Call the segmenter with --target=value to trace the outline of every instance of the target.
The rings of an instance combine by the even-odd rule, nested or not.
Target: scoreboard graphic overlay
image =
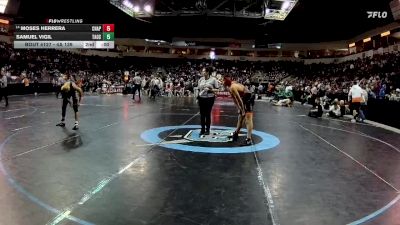
[[[19,49],[58,49],[62,48],[69,49],[73,48],[76,49],[114,49],[114,24],[18,24],[15,25],[14,48]]]

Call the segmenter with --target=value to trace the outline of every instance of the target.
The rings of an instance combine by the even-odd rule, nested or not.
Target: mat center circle
[[[247,130],[243,129],[239,136],[239,140],[233,143],[229,136],[235,129],[234,127],[216,126],[212,126],[209,135],[200,135],[199,125],[181,125],[179,126],[168,126],[155,128],[144,131],[141,135],[141,138],[148,143],[160,146],[167,149],[193,152],[226,154],[255,152],[258,151],[262,151],[271,149],[279,145],[280,141],[277,137],[267,133],[255,130],[253,130],[253,136],[254,144],[250,146],[242,146],[243,142],[246,137]]]

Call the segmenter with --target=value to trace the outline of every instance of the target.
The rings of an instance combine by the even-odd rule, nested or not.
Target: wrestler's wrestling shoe
[[[72,129],[74,130],[78,130],[79,129],[79,125],[77,124],[76,123]]]
[[[63,121],[57,124],[56,125],[56,126],[65,127],[65,123]]]
[[[233,140],[231,141],[237,141],[239,136],[239,135],[236,131],[232,133],[229,133],[231,134],[227,137]]]
[[[252,139],[248,138],[246,138],[245,142],[240,146],[248,146],[253,145],[253,143]]]

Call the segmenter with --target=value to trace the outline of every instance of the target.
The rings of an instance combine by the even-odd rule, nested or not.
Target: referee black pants
[[[201,131],[208,131],[210,130],[211,120],[211,113],[213,105],[214,105],[215,97],[209,98],[205,98],[199,97],[198,100],[199,105],[200,109],[201,125]]]
[[[139,97],[139,101],[141,98],[141,85],[139,84],[140,85],[135,84],[133,87],[133,94],[132,99],[135,99],[136,91],[138,91]]]

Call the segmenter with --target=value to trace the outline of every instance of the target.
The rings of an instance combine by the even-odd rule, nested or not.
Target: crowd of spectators
[[[2,70],[10,79],[10,83],[20,83],[28,78],[32,83],[36,78],[39,82],[51,82],[56,86],[62,73],[70,73],[78,79],[86,91],[91,91],[103,86],[118,85],[124,85],[126,81],[124,76],[127,70],[131,77],[137,74],[142,77],[143,83],[142,87],[148,86],[154,77],[159,77],[162,85],[160,88],[176,95],[181,95],[186,93],[185,89],[190,91],[197,85],[197,81],[200,77],[201,68],[211,65],[215,68],[215,75],[227,75],[242,83],[254,83],[263,82],[258,90],[262,93],[274,93],[285,90],[293,91],[294,98],[301,99],[313,103],[316,96],[332,100],[336,98],[340,100],[346,100],[348,91],[354,80],[359,80],[360,85],[364,86],[370,98],[386,98],[398,101],[400,93],[400,57],[399,52],[374,56],[370,58],[359,59],[340,63],[324,64],[304,64],[304,62],[285,61],[263,62],[233,61],[218,60],[213,62],[209,60],[163,59],[129,57],[121,58],[90,56],[58,50],[31,50],[13,49],[12,45],[5,43],[0,43],[0,63]]]
[[[392,54],[376,55],[371,58],[359,59],[336,64],[322,64],[304,65],[305,71],[304,76],[296,76],[286,85],[292,85],[294,90],[302,94],[306,94],[307,97],[316,96],[322,97],[327,96],[331,99],[337,98],[342,99],[346,99],[350,88],[354,80],[358,80],[360,85],[368,92],[369,97],[374,98],[396,100],[400,94],[400,54],[397,52]]]

